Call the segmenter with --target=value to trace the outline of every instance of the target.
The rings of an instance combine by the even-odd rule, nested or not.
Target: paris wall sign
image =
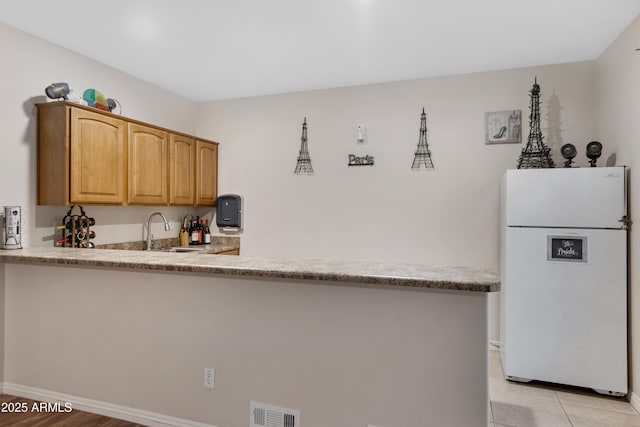
[[[348,165],[349,167],[354,166],[374,166],[374,156],[371,155],[357,156],[353,154],[349,154],[348,157]]]

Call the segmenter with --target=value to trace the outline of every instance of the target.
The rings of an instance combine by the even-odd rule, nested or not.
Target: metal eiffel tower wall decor
[[[296,174],[305,174],[309,175],[314,173],[313,168],[311,162],[310,156],[308,151],[307,130],[307,125],[306,118],[305,116],[302,128],[301,145],[298,157],[296,166],[294,172]]]
[[[540,87],[537,83],[537,77],[530,92],[530,130],[526,146],[523,148],[517,164],[517,169],[536,168],[554,168],[555,164],[550,155],[550,148],[544,143],[540,125]]]
[[[426,116],[425,111],[423,106],[421,117],[420,133],[418,145],[415,154],[413,162],[411,168],[413,170],[420,170],[423,165],[426,170],[433,170],[434,166],[431,157],[431,153],[428,145],[427,138]]]

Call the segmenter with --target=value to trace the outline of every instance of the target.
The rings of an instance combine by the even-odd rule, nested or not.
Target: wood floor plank
[[[84,427],[88,426],[95,427],[144,427],[143,425],[74,409],[69,412],[64,412],[64,403],[61,408],[61,412],[53,412],[39,411],[40,407],[38,402],[33,400],[0,393],[0,427]],[[26,403],[27,412],[15,412],[16,408],[23,409]]]

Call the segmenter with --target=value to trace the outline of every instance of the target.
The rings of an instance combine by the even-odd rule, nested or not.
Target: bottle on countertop
[[[204,243],[206,244],[210,244],[211,242],[211,235],[209,225],[209,220],[207,219],[205,220],[204,233]]]
[[[195,218],[192,222],[190,230],[190,236],[191,236],[190,240],[190,244],[193,245],[197,245],[198,243],[198,239],[199,235],[196,221]]]
[[[183,224],[179,233],[179,242],[180,246],[188,246],[189,244],[189,235],[187,227]]]
[[[198,230],[199,235],[198,236],[198,243],[200,244],[204,244],[204,229],[203,220],[201,219],[199,219]]]

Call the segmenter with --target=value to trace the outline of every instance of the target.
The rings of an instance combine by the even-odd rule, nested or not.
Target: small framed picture
[[[521,143],[522,126],[521,125],[521,110],[507,110],[509,111],[489,112],[485,112],[485,144]]]
[[[547,235],[547,261],[575,262],[586,263],[588,262],[588,240],[587,236],[564,235]]]

